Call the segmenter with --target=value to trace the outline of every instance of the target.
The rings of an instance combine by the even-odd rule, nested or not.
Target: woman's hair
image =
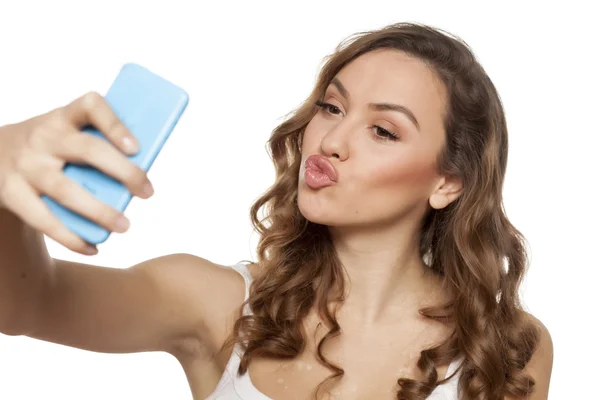
[[[322,351],[325,341],[342,333],[331,304],[341,304],[344,292],[343,267],[336,253],[326,226],[310,222],[300,212],[297,202],[302,136],[307,125],[319,109],[314,103],[320,100],[333,77],[351,61],[368,52],[379,49],[392,49],[404,52],[421,60],[436,73],[447,89],[446,110],[443,116],[446,136],[445,145],[437,160],[439,173],[458,178],[463,182],[463,191],[458,199],[443,209],[430,208],[423,220],[420,247],[422,257],[433,273],[439,274],[451,296],[450,303],[418,310],[423,316],[442,323],[453,322],[452,334],[438,346],[422,350],[417,364],[425,379],[421,381],[399,377],[397,399],[425,399],[439,383],[436,368],[461,357],[459,385],[461,399],[501,399],[509,395],[520,397],[531,393],[535,382],[523,371],[538,343],[538,333],[520,304],[518,290],[528,263],[524,237],[509,221],[503,208],[502,191],[507,161],[508,142],[506,122],[501,101],[493,84],[467,45],[461,40],[441,30],[420,24],[400,23],[377,30],[355,34],[345,40],[326,58],[312,93],[291,115],[274,130],[268,142],[270,153],[276,169],[276,181],[251,207],[251,220],[260,237],[257,252],[259,265],[262,271],[251,286],[249,299],[243,305],[251,308],[253,315],[242,315],[236,322],[232,334],[222,348],[238,343],[244,351],[238,373],[245,374],[254,356],[292,360],[305,349],[303,321],[313,306],[327,326],[328,332],[318,343],[317,358],[332,371],[332,375],[316,388],[315,398],[324,384],[343,375],[343,369],[327,360]],[[265,213],[261,220],[258,215],[263,206]]]

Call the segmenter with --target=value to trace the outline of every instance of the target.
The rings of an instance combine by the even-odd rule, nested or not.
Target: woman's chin
[[[336,220],[335,215],[335,211],[331,207],[321,204],[317,204],[317,202],[306,200],[299,196],[298,203],[298,207],[301,214],[309,221],[313,223],[324,225],[336,225]]]

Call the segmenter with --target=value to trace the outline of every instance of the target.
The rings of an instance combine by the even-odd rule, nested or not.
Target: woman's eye
[[[384,140],[388,140],[395,141],[399,140],[399,136],[392,132],[388,131],[388,130],[377,125],[374,125],[373,128],[375,131],[376,136],[380,139]]]
[[[316,101],[316,105],[321,108],[328,113],[334,115],[339,115],[342,113],[340,109],[332,104],[320,101]]]

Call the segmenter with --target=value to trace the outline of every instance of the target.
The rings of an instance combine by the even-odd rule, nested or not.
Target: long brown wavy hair
[[[242,307],[250,307],[253,315],[242,315],[235,323],[232,334],[222,348],[238,343],[244,351],[238,373],[245,373],[254,357],[293,359],[304,350],[303,321],[314,306],[329,331],[318,343],[317,358],[332,371],[332,375],[318,386],[314,393],[316,398],[323,383],[343,376],[343,369],[329,362],[322,353],[324,342],[342,333],[334,312],[328,306],[343,302],[344,285],[343,269],[326,227],[307,220],[298,209],[297,200],[302,138],[304,130],[318,110],[315,103],[322,98],[329,83],[342,68],[361,55],[376,49],[395,49],[417,57],[434,70],[447,89],[446,111],[444,116],[446,143],[437,160],[440,174],[461,178],[464,190],[458,199],[443,209],[430,208],[423,219],[420,249],[424,262],[441,277],[451,295],[451,301],[444,305],[419,309],[423,316],[438,321],[454,321],[452,334],[440,345],[422,350],[417,364],[425,379],[421,381],[399,377],[397,399],[425,399],[443,380],[438,381],[436,366],[448,364],[456,358],[463,358],[458,370],[449,379],[459,372],[459,398],[496,400],[509,396],[525,396],[533,392],[534,380],[523,371],[538,343],[538,333],[521,306],[518,291],[528,263],[524,237],[508,220],[503,206],[502,191],[507,161],[508,141],[506,121],[500,98],[490,79],[468,46],[460,39],[442,30],[416,23],[399,23],[377,30],[358,33],[347,38],[325,59],[314,89],[308,98],[272,132],[268,145],[276,171],[276,181],[251,207],[251,220],[260,237],[257,252],[261,272],[251,286],[249,298]]]

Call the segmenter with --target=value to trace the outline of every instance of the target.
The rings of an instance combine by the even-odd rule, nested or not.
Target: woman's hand
[[[123,214],[103,203],[85,189],[67,177],[62,171],[66,162],[84,163],[92,166],[121,182],[136,196],[146,199],[152,195],[153,190],[145,172],[128,159],[126,155],[133,155],[137,150],[137,140],[122,123],[101,95],[90,92],[65,106],[17,124],[0,127],[0,208],[6,208],[35,229],[72,250],[84,254],[95,254],[97,250],[67,228],[48,208],[41,198],[43,193],[66,207],[111,231],[124,232],[129,228],[129,222]],[[82,133],[81,128],[90,124],[101,132],[108,140]]]

